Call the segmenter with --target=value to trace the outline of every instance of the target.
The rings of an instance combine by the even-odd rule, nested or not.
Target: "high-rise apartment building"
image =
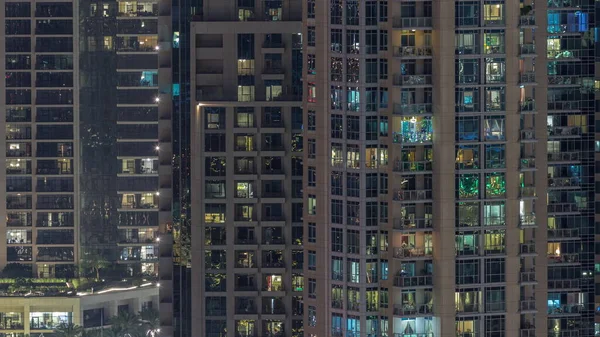
[[[308,336],[384,336],[407,337],[593,336],[594,312],[593,254],[594,81],[594,3],[587,1],[430,1],[308,0],[303,4],[304,70],[304,245],[304,333]]]
[[[288,0],[258,1],[210,0],[203,3],[203,15],[191,24],[192,123],[192,211],[192,329],[197,336],[302,336],[303,326],[303,203],[302,196],[303,154],[301,95],[302,43],[301,2]]]
[[[0,180],[6,188],[5,200],[0,202],[0,216],[7,221],[0,223],[0,269],[7,266],[36,278],[51,279],[69,279],[77,276],[77,264],[99,254],[111,264],[102,268],[101,275],[106,280],[136,277],[157,278],[159,262],[165,267],[161,269],[161,312],[170,312],[171,284],[171,167],[171,35],[171,0],[127,1],[57,0],[5,0],[0,5],[0,39],[2,46],[0,53],[0,106],[3,113],[1,124],[6,136],[1,137],[6,169],[0,172]],[[166,314],[161,320],[167,327],[171,320]],[[159,88],[159,81],[170,85]],[[164,248],[159,256],[159,245]],[[159,37],[159,25],[163,34]]]

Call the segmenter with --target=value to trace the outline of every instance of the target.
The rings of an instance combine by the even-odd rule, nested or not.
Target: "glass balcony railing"
[[[578,213],[581,211],[580,208],[577,204],[569,203],[550,203],[547,208],[547,212],[550,213]]]
[[[394,190],[393,201],[404,201],[408,202],[415,201],[424,201],[432,199],[432,189],[424,189],[420,190]]]
[[[432,29],[432,17],[393,17],[393,28],[414,29]]]
[[[395,161],[393,170],[396,172],[412,173],[432,171],[433,167],[433,162],[430,160],[423,161]]]
[[[537,141],[535,134],[535,130],[531,129],[525,129],[521,130],[520,140],[523,141]]]
[[[412,276],[405,276],[397,275],[394,279],[394,287],[406,287],[410,288],[417,287],[429,287],[433,286],[433,279],[432,275]]]
[[[553,137],[560,137],[581,136],[582,134],[582,128],[579,126],[549,126],[548,129],[548,136]]]
[[[529,72],[524,72],[520,73],[520,79],[519,83],[522,85],[528,84],[532,84],[536,83],[536,79],[535,74],[534,72],[527,71]]]
[[[533,112],[537,111],[536,110],[535,100],[531,99],[532,98],[528,98],[524,100],[526,101],[521,102],[519,106],[519,111],[522,113]]]
[[[394,229],[401,230],[411,231],[433,229],[433,223],[432,219],[428,218],[417,219],[413,218],[394,218]]]
[[[549,163],[550,162],[559,162],[580,161],[580,158],[581,152],[577,151],[575,152],[550,152],[547,154]]]
[[[520,246],[520,254],[536,254],[536,247],[534,242],[529,242],[527,243],[521,243]]]
[[[520,281],[521,283],[536,282],[535,271],[524,271],[520,272]]]
[[[433,314],[433,303],[411,303],[409,304],[402,304],[394,305],[394,315],[405,316],[425,315],[429,315]]]
[[[536,53],[535,44],[521,44],[520,47],[520,55],[523,56],[532,56],[536,55]]]
[[[432,85],[432,75],[427,74],[417,75],[402,75],[396,74],[394,77],[394,85],[398,86],[413,87],[424,86],[428,86]]]
[[[580,86],[582,82],[582,81],[581,77],[577,76],[565,75],[551,75],[553,76],[548,76],[548,85],[551,86],[563,86],[561,87],[570,86]]]
[[[393,109],[394,114],[409,115],[430,114],[433,112],[432,103],[421,103],[419,104],[394,104],[394,111]]]
[[[520,16],[519,25],[522,27],[531,26],[535,26],[535,16],[533,15],[522,15]]]
[[[571,239],[578,238],[580,237],[579,230],[578,228],[564,228],[560,229],[548,229],[547,233],[548,235],[548,239]]]
[[[400,47],[394,47],[394,57],[406,58],[410,59],[411,58],[427,58],[432,56],[433,52],[433,48],[430,46],[424,46],[420,47],[414,46],[404,46]]]
[[[578,289],[582,286],[581,285],[580,279],[562,279],[558,280],[548,280],[548,288],[551,289],[555,290],[562,289]]]
[[[401,247],[399,248],[394,248],[394,258],[402,259],[425,258],[432,258],[433,250],[432,248],[415,248]]]
[[[549,111],[577,111],[581,109],[580,105],[580,101],[550,101],[547,103],[547,107]]]
[[[550,253],[549,255],[548,253],[548,264],[552,264],[571,263],[579,263],[579,254],[577,253],[562,253],[564,254],[558,253],[559,254],[554,253]]]
[[[535,169],[536,167],[535,163],[535,159],[534,157],[530,157],[528,158],[521,158],[520,163],[520,169],[525,170],[531,169]]]

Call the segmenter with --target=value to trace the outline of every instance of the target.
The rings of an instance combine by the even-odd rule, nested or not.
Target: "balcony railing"
[[[421,258],[432,258],[433,248],[426,249],[422,248],[406,248],[400,247],[402,248],[394,248],[394,258],[404,259]]]
[[[394,315],[406,316],[415,315],[428,315],[433,313],[433,308],[432,304],[428,304],[422,303],[424,304],[406,304],[394,305]]]
[[[575,228],[564,228],[562,229],[548,229],[547,234],[548,232],[548,238],[551,239],[571,239],[580,237],[579,233],[579,229]]]
[[[420,75],[394,75],[394,85],[399,86],[428,86],[432,84],[432,75],[426,74]]]
[[[428,103],[423,103],[421,104],[394,104],[394,111],[393,109],[394,114],[408,115],[431,114],[433,109],[432,108],[432,104]]]
[[[579,126],[558,126],[554,127],[549,127],[548,130],[548,135],[552,137],[571,136],[581,136],[582,132],[582,128]]]
[[[548,264],[570,263],[578,263],[579,261],[579,254],[577,253],[566,253],[562,254],[548,254]]]
[[[536,82],[535,72],[524,72],[520,74],[520,83],[523,84],[531,84]]]
[[[549,330],[548,333],[547,337],[577,337],[581,336],[579,330],[575,329],[564,329],[560,331]]]
[[[580,101],[548,101],[547,106],[548,110],[555,111],[574,111],[580,110]]]
[[[536,310],[536,306],[535,299],[523,299],[521,300],[520,301],[520,311],[532,311]]]
[[[525,55],[535,55],[536,53],[535,44],[521,44],[520,47],[520,55],[524,56]]]
[[[421,333],[416,332],[418,333],[394,333],[393,337],[435,337],[435,336],[433,332]]]
[[[550,203],[552,204],[548,204],[547,211],[549,213],[579,213],[580,209],[578,205],[571,203]]]
[[[425,29],[427,28],[432,29],[432,17],[393,17],[393,28],[416,29],[420,29],[418,28]]]
[[[477,313],[480,312],[480,304],[478,303],[473,303],[469,304],[464,304],[456,305],[455,309],[456,313],[465,314]]]
[[[578,76],[553,75],[555,76],[548,76],[548,85],[557,86],[577,86],[581,85],[581,78]]]
[[[566,304],[556,307],[549,307],[548,310],[548,315],[555,316],[565,315],[572,314],[578,314],[584,309],[584,305],[582,304]]]
[[[521,328],[519,337],[536,337],[535,330],[535,328]]]
[[[520,254],[534,254],[536,253],[536,249],[535,244],[534,242],[530,243],[521,243],[520,246]]]
[[[549,163],[550,162],[571,161],[579,161],[580,159],[581,152],[577,151],[578,152],[560,152],[554,153],[550,152],[547,154]]]
[[[521,135],[520,140],[523,141],[536,141],[535,130],[531,129],[525,129],[521,130]]]
[[[520,192],[519,194],[520,198],[532,198],[536,197],[536,191],[535,186],[522,186],[524,187],[520,187]]]
[[[519,105],[519,112],[532,112],[536,111],[535,106],[535,100],[531,99],[529,99],[522,102]]]
[[[520,16],[519,24],[521,27],[526,26],[535,26],[535,16],[533,15],[524,15]]]
[[[535,271],[523,271],[521,272],[520,273],[520,282],[524,283],[527,282],[536,282]]]
[[[404,46],[402,47],[394,47],[394,56],[404,58],[416,58],[431,57],[434,49],[430,46],[417,47],[415,46]]]
[[[413,201],[424,201],[432,199],[432,190],[428,189],[421,190],[394,190],[393,200],[398,201],[404,201],[408,202]]]
[[[535,162],[535,158],[533,157],[529,157],[531,158],[521,158],[520,163],[520,168],[523,169],[535,169],[536,167]]]
[[[415,276],[403,276],[397,275],[394,279],[394,286],[399,287],[421,287],[419,286],[426,287],[433,286],[433,278],[431,275]]]
[[[433,223],[432,219],[428,219],[424,218],[420,219],[408,218],[394,218],[394,229],[411,231],[412,230],[425,230],[433,228]]]
[[[394,167],[394,171],[397,172],[411,173],[422,172],[432,171],[433,167],[432,168],[433,164],[431,160],[427,160],[423,161],[396,161]]]
[[[579,289],[580,287],[580,280],[578,279],[564,279],[560,280],[548,280],[548,288],[551,289],[555,290],[562,289]]]

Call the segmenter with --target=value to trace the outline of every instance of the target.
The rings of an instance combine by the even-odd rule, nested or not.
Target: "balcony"
[[[393,196],[393,201],[408,202],[426,202],[432,200],[432,189],[424,189],[422,190],[395,190]]]
[[[558,280],[548,280],[548,289],[556,290],[579,289],[581,288],[580,281],[580,279],[562,279]]]
[[[567,137],[580,137],[582,134],[582,128],[579,126],[549,126],[548,129],[548,133],[549,137],[560,137],[558,138]]]
[[[433,164],[431,160],[419,161],[401,161],[399,160],[395,162],[393,170],[394,172],[411,173],[431,173]]]
[[[433,53],[433,48],[430,46],[417,47],[415,46],[405,46],[403,47],[394,47],[394,56],[405,59],[422,59],[431,58]]]
[[[535,242],[530,242],[528,243],[521,243],[520,246],[520,254],[523,255],[528,255],[537,254],[535,244]]]
[[[520,169],[523,170],[532,170],[536,169],[535,158],[533,157],[529,157],[527,158],[521,158],[520,163]]]
[[[581,179],[577,177],[551,177],[553,178],[549,178],[548,184],[548,188],[551,189],[566,189],[576,187],[580,187],[581,185]]]
[[[433,111],[431,103],[424,103],[420,104],[394,104],[394,108],[393,110],[394,114],[414,116],[412,115],[423,115],[432,114]]]
[[[523,57],[527,57],[531,56],[532,57],[537,55],[535,47],[535,44],[521,44],[520,47],[520,56]]]
[[[407,276],[397,275],[394,279],[394,287],[405,287],[409,288],[422,287],[433,287],[433,279],[432,275],[414,276]]]
[[[553,241],[560,241],[561,239],[570,240],[575,239],[579,239],[580,237],[579,233],[579,229],[575,228],[565,228],[561,229],[548,229],[547,234],[548,232],[548,239],[553,239]]]
[[[579,337],[580,335],[579,330],[574,328],[572,329],[563,329],[559,331],[551,330],[548,331],[548,333],[547,337]]]
[[[578,60],[580,57],[580,51],[578,50],[547,50],[547,56],[548,60],[559,61],[563,60],[566,61]]]
[[[564,264],[579,263],[579,254],[577,253],[568,253],[560,254],[551,253],[553,254],[548,254],[548,264]]]
[[[547,154],[548,162],[576,162],[580,161],[580,158],[581,152],[577,151],[575,152],[550,152]]]
[[[536,110],[535,100],[531,99],[532,98],[528,98],[524,100],[526,101],[521,102],[519,106],[519,112],[523,114],[534,113],[538,110]]]
[[[415,259],[431,259],[433,256],[433,249],[431,248],[426,249],[422,248],[407,248],[399,247],[401,248],[394,247],[394,258],[410,260]]]
[[[535,330],[535,328],[525,328],[527,329],[521,328],[520,331],[519,337],[536,337]]]
[[[572,112],[581,110],[580,101],[576,100],[578,101],[549,101],[547,104],[547,109],[551,112]]]
[[[435,337],[434,333],[432,332],[429,332],[425,333],[394,333],[393,337]]]
[[[394,86],[413,87],[428,87],[432,85],[432,75],[427,74],[417,75],[405,75],[395,74],[393,82]]]
[[[535,73],[530,71],[526,72],[524,72],[520,73],[520,77],[519,81],[520,85],[532,85],[537,84],[536,81]]]
[[[521,299],[520,302],[520,312],[529,312],[536,311],[536,306],[535,299],[531,298],[532,299]]]
[[[432,17],[393,17],[393,28],[398,28],[406,30],[407,29],[432,30]]]
[[[522,199],[527,199],[536,198],[537,196],[535,186],[522,186],[524,187],[520,187],[519,196]]]
[[[577,76],[572,76],[556,75],[554,76],[548,76],[548,86],[551,87],[577,87],[581,86],[581,77]]]
[[[419,219],[411,218],[395,218],[393,226],[395,230],[407,231],[430,230],[433,228],[433,223],[432,219],[426,218]]]
[[[431,316],[433,313],[433,303],[420,303],[418,304],[406,304],[394,305],[394,315],[399,316]]]
[[[532,271],[521,271],[520,274],[520,283],[532,283],[537,282],[536,279],[535,271],[531,270]]]
[[[471,302],[473,303],[456,303],[455,308],[456,313],[459,314],[468,314],[479,313],[480,311],[480,304],[476,302]]]
[[[552,317],[553,316],[560,316],[579,315],[584,308],[584,304],[580,304],[576,303],[578,304],[566,304],[558,306],[549,306],[548,309],[548,316]]]
[[[522,129],[520,135],[520,141],[523,142],[537,142],[537,139],[535,135],[535,130],[531,129]]]
[[[519,22],[519,26],[523,28],[526,27],[535,27],[536,25],[535,20],[535,16],[533,15],[521,15],[520,18]]]
[[[580,211],[579,207],[577,204],[569,203],[552,203],[547,205],[547,211],[549,214],[568,213],[572,213],[576,214],[581,212]]]

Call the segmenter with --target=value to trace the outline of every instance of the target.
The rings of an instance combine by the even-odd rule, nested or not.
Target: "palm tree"
[[[148,337],[156,337],[160,329],[160,324],[159,313],[157,310],[150,308],[145,308],[138,314],[142,322],[142,325],[145,331],[145,335]]]
[[[81,263],[81,267],[85,269],[90,269],[94,271],[96,275],[96,279],[99,280],[100,278],[100,270],[109,267],[110,263],[101,255],[96,252],[86,252],[83,256]]]
[[[113,329],[114,328],[121,332],[122,335],[126,337],[130,337],[134,335],[140,327],[141,323],[138,315],[129,312],[124,310],[119,312],[118,314],[110,319],[110,323]]]
[[[83,333],[83,329],[81,326],[73,324],[74,323],[61,323],[55,330],[55,335],[58,337],[81,337],[82,333]]]

